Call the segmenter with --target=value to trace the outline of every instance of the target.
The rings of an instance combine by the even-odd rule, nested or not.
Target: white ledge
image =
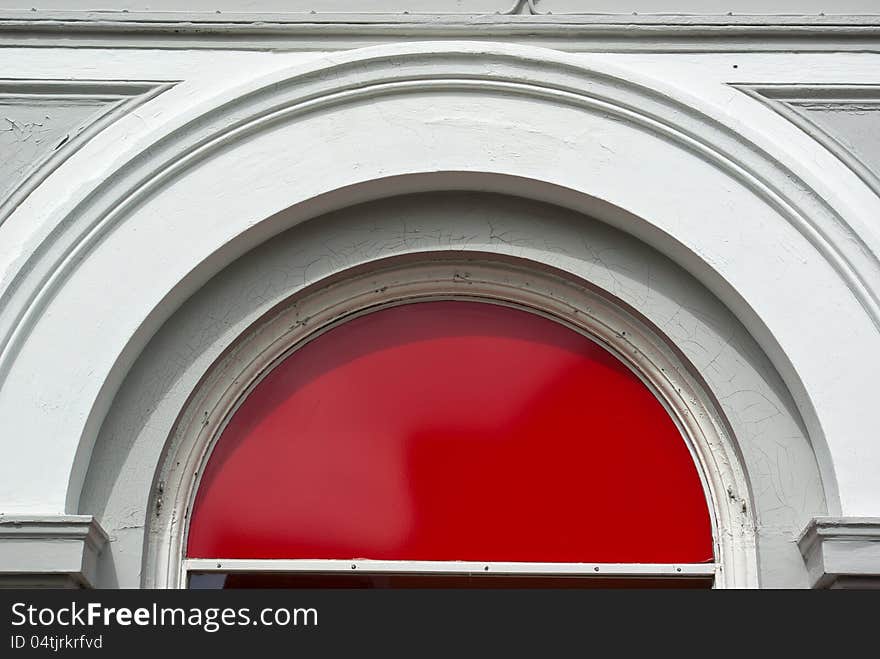
[[[107,535],[95,519],[88,515],[29,516],[11,515],[0,515],[0,584],[16,586],[45,586],[90,587],[95,585],[97,559],[107,540]]]
[[[802,532],[797,540],[799,548],[806,562],[811,583],[814,588],[880,587],[880,517],[848,518],[821,517],[813,519]]]
[[[251,50],[340,50],[400,41],[449,39],[453,40],[510,41],[574,51],[639,52],[767,51],[880,52],[880,15],[824,15],[548,14],[544,15],[391,13],[299,13],[132,12],[110,11],[0,11],[0,45],[38,47],[190,48],[227,48]]]

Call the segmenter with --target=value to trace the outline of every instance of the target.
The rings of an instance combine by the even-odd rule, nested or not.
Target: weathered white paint
[[[38,516],[0,515],[0,587],[33,586],[78,588],[97,586],[98,558],[107,541],[107,535],[97,521],[90,515]]]
[[[742,91],[765,103],[839,158],[868,186],[875,195],[880,196],[880,140],[877,136],[880,132],[880,86],[872,84],[776,84],[769,85],[737,85]]]
[[[0,202],[4,201],[12,192],[18,184],[31,174],[36,165],[104,111],[105,102],[73,100],[59,103],[54,96],[39,98],[28,98],[23,95],[0,92],[0,111],[4,123],[0,127],[0,151],[5,155],[0,167]]]
[[[189,502],[188,480],[201,459],[200,446],[185,430],[184,405],[194,417],[194,432],[209,431],[194,393],[206,394],[205,373],[262,316],[299,290],[349,268],[416,251],[427,257],[441,250],[506,254],[570,271],[640,311],[694,366],[730,427],[748,484],[733,489],[749,489],[759,553],[783,558],[759,564],[761,583],[773,586],[804,586],[808,582],[793,538],[808,519],[827,510],[816,460],[791,398],[766,358],[730,312],[683,270],[633,238],[587,216],[518,198],[493,195],[445,193],[394,198],[357,206],[294,227],[235,261],[175,312],[134,363],[102,427],[80,499],[80,509],[100,516],[114,540],[109,547],[101,578],[104,584],[130,587],[148,583],[175,577],[174,556],[179,556],[182,528],[178,525]],[[195,466],[189,468],[171,454],[187,453],[168,439],[183,432],[189,443],[184,446]],[[490,182],[462,176],[445,178],[446,187],[485,186]],[[141,575],[144,524],[152,528],[146,574]],[[590,216],[607,216],[610,210],[597,203],[588,209]],[[222,413],[209,413],[210,424],[222,423]],[[227,388],[231,380],[221,377],[215,387]],[[250,346],[270,341],[263,333]],[[739,504],[728,497],[715,505]]]
[[[0,151],[5,157],[0,163],[0,223],[56,168],[78,148],[115,119],[170,87],[171,83],[120,81],[30,80],[0,80],[0,110],[4,124],[0,131]]]
[[[567,51],[592,52],[880,52],[880,29],[877,11],[863,7],[860,0],[851,5],[837,4],[834,13],[827,8],[805,11],[734,14],[727,5],[719,12],[708,6],[698,13],[642,13],[631,11],[604,13],[541,12],[534,4],[543,0],[515,0],[505,11],[496,4],[482,8],[469,4],[462,13],[447,3],[381,12],[381,5],[359,3],[343,12],[322,10],[267,12],[265,6],[235,5],[240,10],[232,13],[198,6],[180,11],[0,10],[0,45],[73,48],[106,47],[117,49],[217,49],[327,51],[409,41],[456,40],[521,43]]]
[[[863,161],[864,165],[873,171],[880,172],[880,94],[869,100],[837,103],[831,102],[824,103],[820,102],[800,105],[800,109],[808,118],[830,134],[846,149],[850,151]]]
[[[880,588],[880,518],[820,518],[812,521],[799,536],[798,545],[804,556],[813,587],[832,588]]]
[[[547,12],[567,14],[679,14],[725,14],[732,12],[739,14],[875,14],[879,11],[873,0],[841,0],[831,5],[820,0],[776,0],[771,3],[761,0],[629,0],[622,2],[615,0],[532,0],[533,8],[531,13],[527,2],[515,0],[371,0],[367,3],[362,0],[149,0],[29,0],[0,0],[0,9],[74,11],[204,12],[329,13],[372,13],[489,14],[512,11],[524,14]]]
[[[679,428],[700,473],[713,525],[714,552],[718,567],[717,587],[750,587],[758,584],[755,545],[755,514],[744,469],[722,413],[704,384],[689,373],[691,366],[677,357],[676,346],[623,306],[583,280],[568,280],[566,273],[577,267],[568,250],[549,247],[559,238],[528,236],[528,220],[517,227],[508,216],[527,218],[549,230],[554,210],[533,206],[529,215],[511,204],[474,197],[461,201],[448,196],[412,198],[400,208],[360,209],[359,221],[370,220],[372,233],[379,234],[388,215],[405,224],[402,249],[385,242],[386,249],[408,256],[400,259],[365,259],[360,247],[330,250],[362,262],[356,271],[338,268],[333,284],[310,290],[289,297],[241,334],[194,389],[166,443],[146,513],[150,541],[145,559],[144,584],[150,587],[173,587],[185,582],[186,524],[207,459],[229,418],[250,390],[296,346],[343,320],[379,307],[426,299],[464,299],[512,306],[562,322],[612,351],[655,393]],[[466,237],[451,255],[436,248],[426,251],[413,246],[426,234],[428,244],[456,225],[455,215],[468,215],[479,220],[460,227]],[[481,232],[488,226],[489,242],[518,243],[524,260],[501,259],[494,254],[506,251],[496,246],[485,252],[478,247]],[[445,207],[434,229],[419,221],[420,207],[433,201]],[[587,255],[607,251],[604,246],[578,231],[560,244],[584,242]],[[545,272],[550,252],[568,267],[563,271]],[[308,263],[323,257],[314,252],[306,257],[303,287],[310,277]],[[544,247],[544,258],[533,261],[528,245],[539,254]],[[289,268],[304,261],[302,256],[287,261]],[[105,483],[110,473],[92,474]]]
[[[809,28],[825,35],[803,47],[814,54],[781,52],[799,46],[768,20],[756,22],[786,36],[763,52],[755,40],[731,36],[730,52],[665,54],[652,51],[694,49],[693,21],[636,39],[638,54],[610,52],[573,55],[503,44],[411,43],[336,54],[213,50],[209,39],[193,50],[168,50],[170,29],[155,44],[164,49],[54,49],[55,38],[17,32],[2,18],[0,64],[18,80],[149,81],[173,87],[103,127],[22,200],[0,228],[0,448],[11,459],[0,464],[0,510],[30,515],[104,511],[112,538],[107,583],[138,585],[148,488],[170,425],[217,349],[234,339],[235,322],[207,343],[165,344],[159,356],[195,350],[194,358],[155,390],[162,420],[151,435],[138,424],[155,413],[125,406],[154,385],[139,379],[148,367],[133,365],[163,323],[184,335],[199,323],[175,316],[185,299],[199,300],[205,283],[271,237],[327,211],[394,194],[445,189],[486,190],[529,197],[590,215],[648,244],[689,271],[705,292],[698,299],[721,301],[756,343],[748,352],[772,363],[743,369],[751,358],[725,363],[725,350],[700,360],[700,344],[709,336],[716,346],[728,321],[694,325],[695,336],[662,328],[681,345],[716,395],[724,376],[749,384],[722,404],[742,448],[758,517],[762,583],[799,584],[805,579],[793,535],[814,514],[878,515],[880,451],[865,411],[873,408],[880,363],[880,200],[865,173],[879,155],[866,139],[852,145],[865,169],[760,98],[761,87],[816,88],[877,85],[878,54],[843,52],[869,34],[857,49],[875,51],[876,20],[846,19],[845,37],[821,18]],[[540,224],[512,246],[486,236],[471,245],[560,265],[566,247],[542,245]],[[323,255],[316,273],[396,251],[449,248],[403,232],[365,254]],[[568,271],[600,277],[616,295],[620,274],[605,253],[596,262],[583,253],[566,261]],[[539,17],[562,49],[590,48],[557,19]],[[412,19],[414,26],[371,35],[370,40],[411,40],[442,23]],[[767,390],[786,408],[772,419],[797,430],[767,430],[765,418],[748,416],[766,402]],[[128,425],[137,429],[131,463],[107,443]],[[361,36],[323,41],[314,32],[309,47],[352,47]],[[250,39],[237,28],[223,28],[224,48]],[[847,112],[837,123],[861,131],[864,119]],[[248,319],[260,306],[243,303],[227,311]],[[745,34],[742,20],[731,16],[724,34]],[[211,153],[195,147],[211,135],[221,142]],[[471,27],[452,26],[442,36],[477,34]],[[112,463],[107,482],[85,477]],[[784,431],[788,448],[766,452]],[[252,121],[247,131],[226,132],[237,121]],[[279,114],[270,122],[260,117],[274,102]],[[102,31],[105,45],[126,37]],[[276,298],[293,292],[289,283],[274,291]],[[309,113],[283,113],[310,102]],[[650,296],[634,298],[636,308],[650,304]],[[118,487],[137,471],[130,491]],[[239,272],[272,274],[255,265]]]
[[[473,171],[526,179],[516,190],[529,196],[548,183],[568,190],[557,201],[577,208],[579,194],[598,197],[641,218],[625,228],[675,257],[719,294],[755,334],[792,389],[808,427],[834,501],[835,471],[840,477],[840,505],[854,514],[872,510],[879,457],[851,450],[870,443],[872,431],[858,419],[870,402],[877,352],[877,258],[855,236],[847,208],[835,208],[727,127],[685,110],[700,105],[687,93],[679,107],[669,86],[647,78],[642,88],[631,84],[638,74],[585,60],[502,46],[490,49],[463,44],[389,47],[350,55],[336,55],[227,90],[233,112],[262,112],[261,103],[292,104],[306,93],[331,94],[345,84],[376,84],[379,97],[329,108],[227,139],[235,144],[172,176],[159,148],[133,163],[144,176],[154,169],[163,176],[147,200],[134,208],[132,173],[87,181],[76,197],[68,191],[75,178],[52,177],[66,194],[47,182],[18,212],[45,217],[50,227],[75,211],[73,227],[30,258],[29,269],[16,275],[0,326],[5,335],[0,370],[6,377],[0,412],[12,420],[13,434],[68,438],[68,457],[53,468],[42,461],[44,477],[25,489],[8,487],[1,494],[20,510],[73,507],[94,437],[124,369],[145,340],[193,285],[184,276],[201,262],[200,279],[247,246],[281,229],[259,221],[287,207],[336,192],[335,205],[358,201],[343,190],[358,182],[378,181],[369,195],[387,195],[390,176],[433,171]],[[165,149],[190,151],[185,142],[227,126],[230,118],[197,121]],[[91,335],[103,358],[89,349],[72,354],[58,339],[61,328],[84,340]],[[828,342],[825,328],[815,318],[848,318],[847,342]],[[120,121],[90,144],[105,162],[123,127]],[[132,157],[187,118],[186,112],[141,141],[125,145]],[[32,397],[33,377],[50,366],[66,375],[39,384],[39,398]],[[151,102],[152,117],[166,118],[163,109],[182,84]],[[591,96],[552,91],[552,85],[589,89]],[[405,77],[426,74],[439,82],[407,84]],[[443,80],[487,74],[489,78],[447,85]],[[146,254],[143,245],[151,234],[163,248]],[[293,97],[271,99],[285,89],[278,81],[288,80]],[[98,184],[107,192],[82,199],[82,193]],[[57,488],[65,472],[72,473],[72,487]],[[312,76],[329,66],[339,69],[333,76]],[[838,162],[843,181],[856,178]],[[830,188],[835,169],[827,169],[823,180]],[[189,114],[205,114],[218,98]],[[113,319],[112,326],[95,325],[94,318]],[[607,98],[590,110],[592,94]],[[91,227],[106,226],[98,243]],[[382,87],[388,74],[402,83]],[[85,148],[68,161],[71,171]],[[92,313],[88,321],[81,311],[87,302]],[[664,92],[652,97],[650,84]],[[226,255],[210,257],[225,245]]]

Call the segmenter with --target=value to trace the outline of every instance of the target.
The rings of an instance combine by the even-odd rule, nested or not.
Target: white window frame
[[[351,560],[329,559],[318,560],[312,559],[295,560],[277,559],[258,560],[246,559],[184,559],[183,564],[184,580],[181,586],[187,587],[191,573],[306,573],[315,574],[344,573],[387,574],[464,575],[482,576],[487,575],[522,576],[649,578],[657,577],[702,578],[717,578],[721,568],[717,562],[698,564],[644,563],[594,563],[438,561],[377,560],[357,559]]]
[[[187,588],[189,572],[325,572],[542,575],[646,577],[687,576],[713,577],[714,588],[757,587],[757,568],[754,519],[747,483],[730,429],[703,382],[670,343],[635,312],[595,286],[539,264],[496,255],[447,253],[388,258],[335,275],[294,295],[258,320],[217,360],[190,397],[173,430],[153,489],[145,568],[145,586]],[[185,556],[189,516],[203,469],[230,416],[264,376],[300,346],[343,321],[389,306],[437,299],[477,301],[515,307],[559,321],[611,351],[653,391],[677,425],[698,468],[712,519],[714,562],[702,564],[645,564],[448,561],[327,560],[244,560],[221,557],[193,559]]]

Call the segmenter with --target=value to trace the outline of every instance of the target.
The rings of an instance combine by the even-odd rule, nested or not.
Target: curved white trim
[[[748,142],[721,123],[684,104],[624,78],[573,66],[571,61],[536,59],[509,47],[485,50],[458,44],[452,47],[431,45],[433,51],[395,53],[379,47],[371,58],[364,50],[355,58],[338,56],[330,67],[324,61],[278,83],[262,86],[200,116],[162,139],[151,151],[129,162],[69,212],[75,223],[69,242],[53,234],[31,254],[0,296],[0,308],[7,304],[19,311],[0,326],[0,383],[6,374],[19,346],[45,309],[56,290],[84,258],[140,204],[172,180],[200,162],[281,121],[287,121],[315,112],[327,112],[362,100],[434,90],[520,95],[612,115],[644,131],[652,132],[703,158],[747,187],[785,217],[832,265],[880,330],[880,259],[827,203],[792,172],[758,146]],[[783,181],[802,194],[800,199],[778,188]],[[817,205],[823,214],[818,218],[811,205]],[[548,68],[559,80],[547,77]]]
[[[106,103],[105,107],[95,114],[86,125],[79,126],[74,137],[36,162],[0,201],[0,226],[22,201],[68,158],[89,140],[117,119],[174,86],[176,81],[144,81],[0,79],[0,95],[31,98],[36,106],[48,99],[69,98],[84,99]]]
[[[850,441],[864,447],[869,432],[849,410],[865,397],[877,338],[878,260],[837,212],[795,175],[746,139],[683,101],[651,90],[649,80],[632,82],[633,75],[603,64],[600,72],[562,54],[512,46],[463,44],[410,44],[322,58],[224,92],[199,110],[158,127],[147,150],[140,141],[101,182],[87,181],[44,216],[49,237],[11,272],[1,305],[0,410],[31,443],[56,442],[57,450],[43,479],[17,491],[13,504],[26,511],[40,505],[74,510],[97,430],[130,361],[177,304],[233,258],[294,223],[336,207],[391,193],[387,185],[421,173],[435,187],[458,171],[458,186],[483,185],[488,176],[506,183],[506,190],[580,209],[596,195],[618,206],[617,225],[649,241],[688,268],[732,307],[775,363],[799,405],[822,468],[830,512],[864,513],[872,505],[873,467],[880,457],[865,451],[853,460]],[[440,143],[433,151],[402,152],[389,168],[374,164],[359,171],[356,161],[341,162],[338,176],[291,176],[275,168],[261,184],[275,193],[254,201],[254,209],[202,226],[184,257],[166,242],[168,229],[157,220],[169,211],[162,201],[175,198],[185,211],[197,215],[212,193],[192,182],[222,160],[259,144],[273,131],[281,131],[295,145],[298,126],[332,116],[348,149],[393,129],[345,122],[365,101],[397,109],[428,92],[448,104],[475,97],[489,112],[535,104],[546,114],[566,112],[596,126],[602,121],[630,132],[632,149],[664,147],[672,158],[664,171],[639,172],[631,159],[631,205],[619,188],[604,187],[559,162],[552,148],[570,148],[594,168],[601,164],[601,139],[564,129],[581,125],[541,126],[536,153],[487,153],[478,141],[469,141],[467,153],[445,148],[441,138],[457,134],[454,123],[434,127]],[[686,189],[672,168],[699,161],[701,170],[693,184],[706,184],[748,216],[731,231],[745,231],[756,248],[765,230],[775,231],[771,246],[781,250],[773,268],[767,248],[748,251],[776,278],[770,285],[757,281],[749,268],[732,263],[746,252],[720,234],[702,235],[690,202],[706,199],[681,197],[675,210],[657,185],[642,194],[637,188],[651,185],[650,174],[681,195]],[[83,303],[83,289],[104,285],[118,295],[120,271],[138,283],[138,300],[120,309],[85,373],[72,355],[60,354],[58,337],[72,331],[77,339],[93,333],[93,323],[78,311],[73,323],[69,311]],[[837,359],[830,365],[813,355],[802,331],[809,318],[781,304],[808,284],[822,297],[816,313],[847,317],[848,345],[835,344]],[[503,145],[509,128],[470,114],[470,136]],[[45,359],[54,359],[52,394],[34,390],[33,373],[46,373]],[[336,144],[327,142],[309,158],[332,158]],[[846,490],[839,503],[835,471],[842,468]],[[51,197],[55,175],[38,192]],[[296,209],[282,221],[272,216],[287,207]],[[839,386],[835,369],[846,369],[848,380]],[[391,125],[398,130],[406,123],[397,116]],[[250,187],[235,188],[229,189],[248,196]],[[173,231],[187,234],[184,221]]]
[[[680,429],[690,449],[703,480],[712,517],[716,559],[719,564],[717,587],[757,587],[754,513],[745,475],[726,422],[706,389],[666,339],[602,291],[547,270],[545,266],[486,255],[447,255],[434,253],[389,259],[334,275],[285,301],[252,326],[211,368],[181,414],[154,483],[144,574],[145,587],[175,587],[185,584],[185,550],[189,516],[203,469],[230,416],[259,382],[287,356],[322,332],[351,318],[386,306],[432,299],[462,299],[514,306],[564,323],[602,345],[624,362],[654,391]]]
[[[733,86],[759,101],[791,122],[832,153],[840,160],[880,198],[880,176],[864,163],[856,153],[812,119],[807,111],[796,109],[815,104],[822,104],[838,109],[851,108],[853,112],[862,112],[868,109],[874,112],[880,110],[880,86],[873,84],[856,85],[850,84],[829,84],[825,85],[805,84],[734,84]]]

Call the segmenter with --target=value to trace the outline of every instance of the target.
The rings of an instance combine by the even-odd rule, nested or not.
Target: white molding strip
[[[439,561],[376,560],[368,559],[340,560],[336,559],[187,559],[184,563],[184,569],[188,572],[335,572],[459,574],[549,575],[572,576],[609,576],[628,577],[655,576],[714,577],[720,568],[716,563],[693,564],[574,563],[520,562]]]
[[[707,15],[550,14],[530,15],[491,14],[265,13],[36,11],[0,11],[0,47],[93,47],[169,49],[214,48],[319,51],[341,50],[403,41],[446,40],[508,41],[575,52],[770,52],[775,51],[798,52],[880,52],[880,15],[847,16]]]
[[[856,112],[868,110],[880,112],[880,85],[827,84],[823,85],[801,84],[737,84],[732,86],[756,99],[794,124],[831,152],[857,175],[876,195],[880,198],[880,177],[851,150],[813,120],[803,111],[817,106],[826,107],[836,107]]]
[[[880,329],[880,291],[876,290],[874,273],[880,272],[880,261],[826,201],[769,154],[718,121],[672,99],[622,79],[544,59],[523,57],[502,52],[472,52],[460,44],[425,52],[372,53],[370,60],[358,58],[263,87],[214,109],[177,130],[176,134],[110,175],[100,184],[104,191],[89,195],[74,210],[76,236],[54,236],[35,249],[0,297],[0,308],[11,308],[10,321],[0,328],[0,380],[4,380],[22,344],[51,299],[78,263],[109,232],[123,220],[125,213],[180,172],[221,149],[226,149],[280,119],[317,111],[335,111],[356,99],[440,89],[471,90],[478,93],[499,91],[613,114],[701,156],[731,178],[739,181],[779,212],[818,250],[846,283],[876,326]],[[579,87],[560,88],[547,82],[547,75],[558,72],[573,74]],[[428,63],[435,67],[429,78],[411,72]],[[797,198],[779,187],[798,182]],[[841,243],[830,236],[843,230],[851,240]],[[111,206],[101,206],[102,198],[112,194]],[[143,176],[133,187],[127,187],[136,174]],[[62,238],[73,240],[57,248]],[[868,261],[859,268],[854,259]],[[806,201],[819,207],[807,210]]]
[[[880,517],[844,518],[821,517],[813,519],[798,537],[797,542],[806,563],[812,586],[816,588],[880,588]]]
[[[94,136],[120,117],[172,87],[176,81],[60,80],[10,79],[0,79],[0,101],[25,103],[37,106],[63,101],[92,102],[99,109],[92,120],[80,129],[67,141],[33,164],[27,173],[9,193],[5,200],[0,196],[0,226],[35,189],[65,161]]]
[[[49,586],[90,587],[96,584],[97,558],[109,538],[95,518],[88,515],[29,516],[0,515],[0,583],[15,586]]]

